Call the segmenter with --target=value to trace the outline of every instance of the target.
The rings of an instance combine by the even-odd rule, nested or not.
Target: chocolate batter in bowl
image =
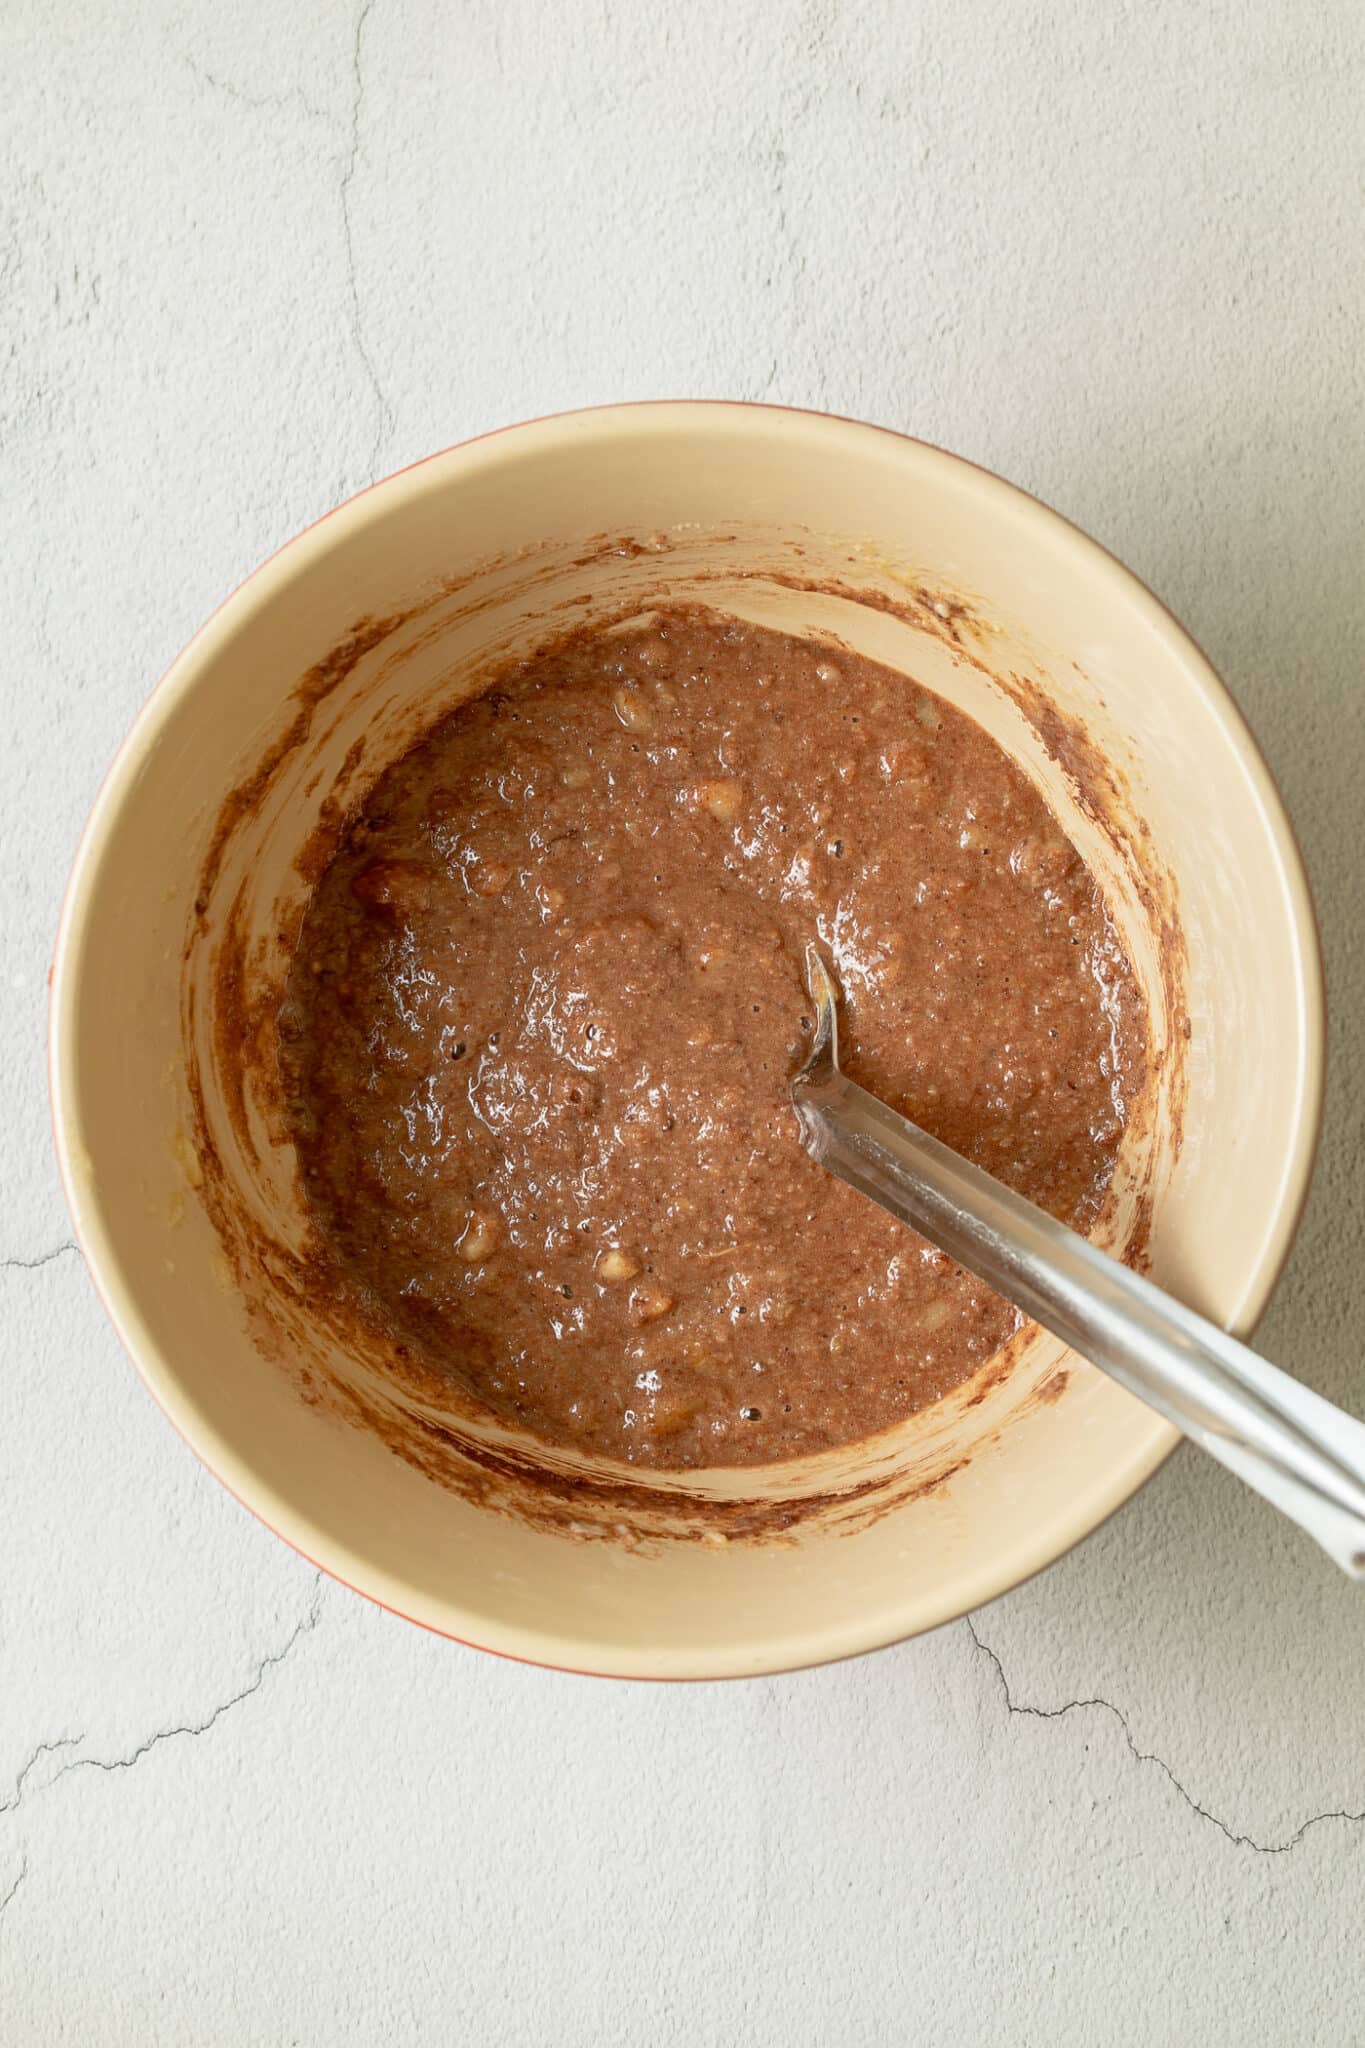
[[[390,768],[353,816],[304,918],[280,1026],[289,1120],[333,1295],[396,1342],[405,1378],[457,1384],[539,1438],[658,1468],[693,1468],[786,1460],[877,1435],[967,1379],[1002,1348],[1020,1320],[998,1297],[814,1165],[799,1146],[786,1088],[810,1026],[800,955],[812,931],[835,949],[849,990],[850,1057],[872,1085],[1020,1191],[1082,1228],[1095,1219],[1145,1074],[1145,1014],[1129,965],[1094,881],[1027,778],[974,722],[887,667],[694,607],[605,631],[578,630],[510,669]]]
[[[1177,1144],[1184,1073],[1178,924],[1109,758],[1018,671],[992,667],[994,630],[961,591],[896,576],[847,542],[720,531],[602,535],[486,564],[404,611],[363,621],[300,678],[277,738],[221,809],[198,890],[186,972],[191,1144],[217,1231],[262,1343],[321,1410],[361,1427],[438,1483],[549,1527],[631,1540],[769,1540],[810,1524],[855,1527],[969,1467],[975,1449],[1061,1387],[1062,1348],[826,1177],[801,1153],[786,1095],[806,1007],[797,964],[813,927],[839,957],[863,1070],[952,1139],[1133,1258],[1146,1257],[1152,1187]]]
[[[838,957],[862,1072],[939,1130],[1234,1327],[1255,1316],[1287,1245],[1317,1131],[1319,983],[1303,876],[1273,790],[1218,682],[1154,599],[1055,515],[952,458],[867,428],[760,408],[630,407],[511,431],[396,477],[305,534],[227,603],[154,698],[100,800],[69,893],[54,978],[54,1110],[81,1243],[131,1351],[180,1429],[233,1489],[310,1557],[405,1614],[494,1649],[595,1671],[700,1677],[820,1661],[934,1625],[1036,1570],[1118,1504],[1172,1446],[1165,1426],[828,1181],[783,1136],[785,1082],[802,1034],[799,946],[818,933]],[[560,1372],[531,1341],[558,1320]]]

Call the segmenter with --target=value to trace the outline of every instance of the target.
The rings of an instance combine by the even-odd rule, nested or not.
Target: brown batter
[[[415,1369],[462,1381],[498,1412],[548,1439],[659,1467],[749,1464],[808,1453],[881,1431],[974,1373],[1015,1329],[1016,1313],[950,1262],[811,1162],[801,1149],[787,1088],[810,1027],[802,951],[818,936],[842,981],[844,1065],[869,1087],[1054,1213],[1084,1226],[1095,1214],[1145,1062],[1142,1002],[1094,881],[1027,780],[975,723],[885,667],[699,610],[681,608],[615,634],[581,634],[508,671],[492,691],[448,718],[386,774],[350,827],[308,910],[281,1019],[285,1083],[306,1193],[320,1229],[327,1283],[394,1335]]]

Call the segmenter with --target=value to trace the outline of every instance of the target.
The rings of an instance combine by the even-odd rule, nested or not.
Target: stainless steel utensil
[[[806,1148],[819,1163],[914,1229],[1161,1414],[1305,1529],[1351,1576],[1365,1579],[1365,1424],[1333,1405],[923,1131],[842,1074],[838,1065],[836,989],[817,948],[809,946],[806,971],[817,1017],[810,1053],[790,1085]]]

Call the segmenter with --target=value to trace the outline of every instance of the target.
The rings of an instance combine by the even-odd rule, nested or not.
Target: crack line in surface
[[[0,1899],[0,1918],[4,1915],[29,1873],[29,1863],[26,1855],[21,1862],[18,1872],[12,1884]]]
[[[328,110],[309,99],[301,85],[295,85],[286,92],[271,94],[253,94],[231,81],[211,71],[184,52],[177,52],[181,62],[202,83],[221,94],[253,110],[271,110],[284,111],[295,103],[312,119],[332,124],[335,118]]]
[[[24,1787],[31,1773],[44,1756],[78,1745],[84,1738],[83,1734],[44,1741],[37,1744],[16,1775],[13,1791],[8,1799],[0,1803],[0,1817],[16,1810],[22,1802],[24,1795]]]
[[[1110,1715],[1117,1723],[1133,1761],[1157,1766],[1183,1801],[1200,1818],[1212,1824],[1232,1845],[1266,1855],[1284,1855],[1298,1846],[1311,1829],[1324,1822],[1339,1821],[1355,1825],[1365,1820],[1365,1813],[1336,1808],[1311,1815],[1289,1836],[1280,1842],[1263,1842],[1248,1834],[1237,1832],[1217,1815],[1199,1803],[1160,1756],[1139,1749],[1124,1713],[1112,1702],[1099,1696],[1070,1700],[1053,1708],[1015,1702],[1000,1656],[979,1635],[972,1616],[963,1617],[974,1646],[994,1667],[1008,1714],[1044,1720],[1060,1720],[1075,1712],[1098,1709]]]
[[[78,1249],[74,1240],[67,1240],[46,1251],[31,1257],[11,1256],[0,1258],[0,1270],[15,1270],[32,1271],[37,1270],[68,1254],[75,1253]]]
[[[109,1773],[132,1769],[156,1746],[175,1737],[196,1737],[206,1734],[221,1718],[260,1690],[268,1672],[284,1664],[301,1639],[317,1627],[322,1608],[323,1574],[316,1573],[310,1606],[279,1650],[264,1655],[247,1685],[217,1705],[201,1722],[184,1723],[156,1731],[139,1744],[128,1756],[116,1758],[76,1757],[62,1764],[39,1790],[47,1791],[69,1774],[87,1768]],[[80,1743],[84,1736],[73,1736],[38,1744],[18,1774],[12,1796],[0,1806],[0,1815],[12,1813],[25,1802],[25,1782],[43,1756]]]
[[[352,53],[352,96],[347,153],[340,181],[340,193],[352,340],[373,392],[377,408],[376,426],[369,457],[369,480],[373,480],[383,442],[394,425],[394,416],[363,334],[351,210],[351,187],[358,167],[364,86],[361,58],[364,30],[376,0],[363,0],[356,17]]]

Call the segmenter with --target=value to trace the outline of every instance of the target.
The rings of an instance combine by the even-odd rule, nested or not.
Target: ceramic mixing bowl
[[[1151,1008],[1153,1081],[1131,1125],[1099,1234],[1200,1310],[1242,1333],[1254,1323],[1285,1257],[1309,1178],[1323,1083],[1320,964],[1309,894],[1284,809],[1245,725],[1205,659],[1165,609],[1106,552],[1036,501],[952,455],[863,424],[773,408],[685,402],[604,409],[519,426],[434,456],[344,504],[265,563],[211,618],[156,689],[110,772],[80,846],[61,921],[52,989],[52,1090],[58,1148],[77,1234],[112,1319],[148,1385],[200,1458],[277,1533],[343,1581],[418,1622],[494,1651],[583,1671],[679,1678],[771,1671],[856,1653],[936,1625],[987,1600],[1053,1560],[1122,1502],[1172,1449],[1171,1428],[1036,1330],[931,1410],[856,1448],[766,1469],[669,1476],[545,1450],[455,1398],[443,1409],[402,1393],[380,1354],[309,1308],[307,1231],[290,1144],[268,1085],[279,991],[312,875],[337,823],[416,733],[508,659],[569,624],[641,614],[662,599],[691,599],[855,648],[910,673],[980,720],[1040,784],[1106,889]]]

